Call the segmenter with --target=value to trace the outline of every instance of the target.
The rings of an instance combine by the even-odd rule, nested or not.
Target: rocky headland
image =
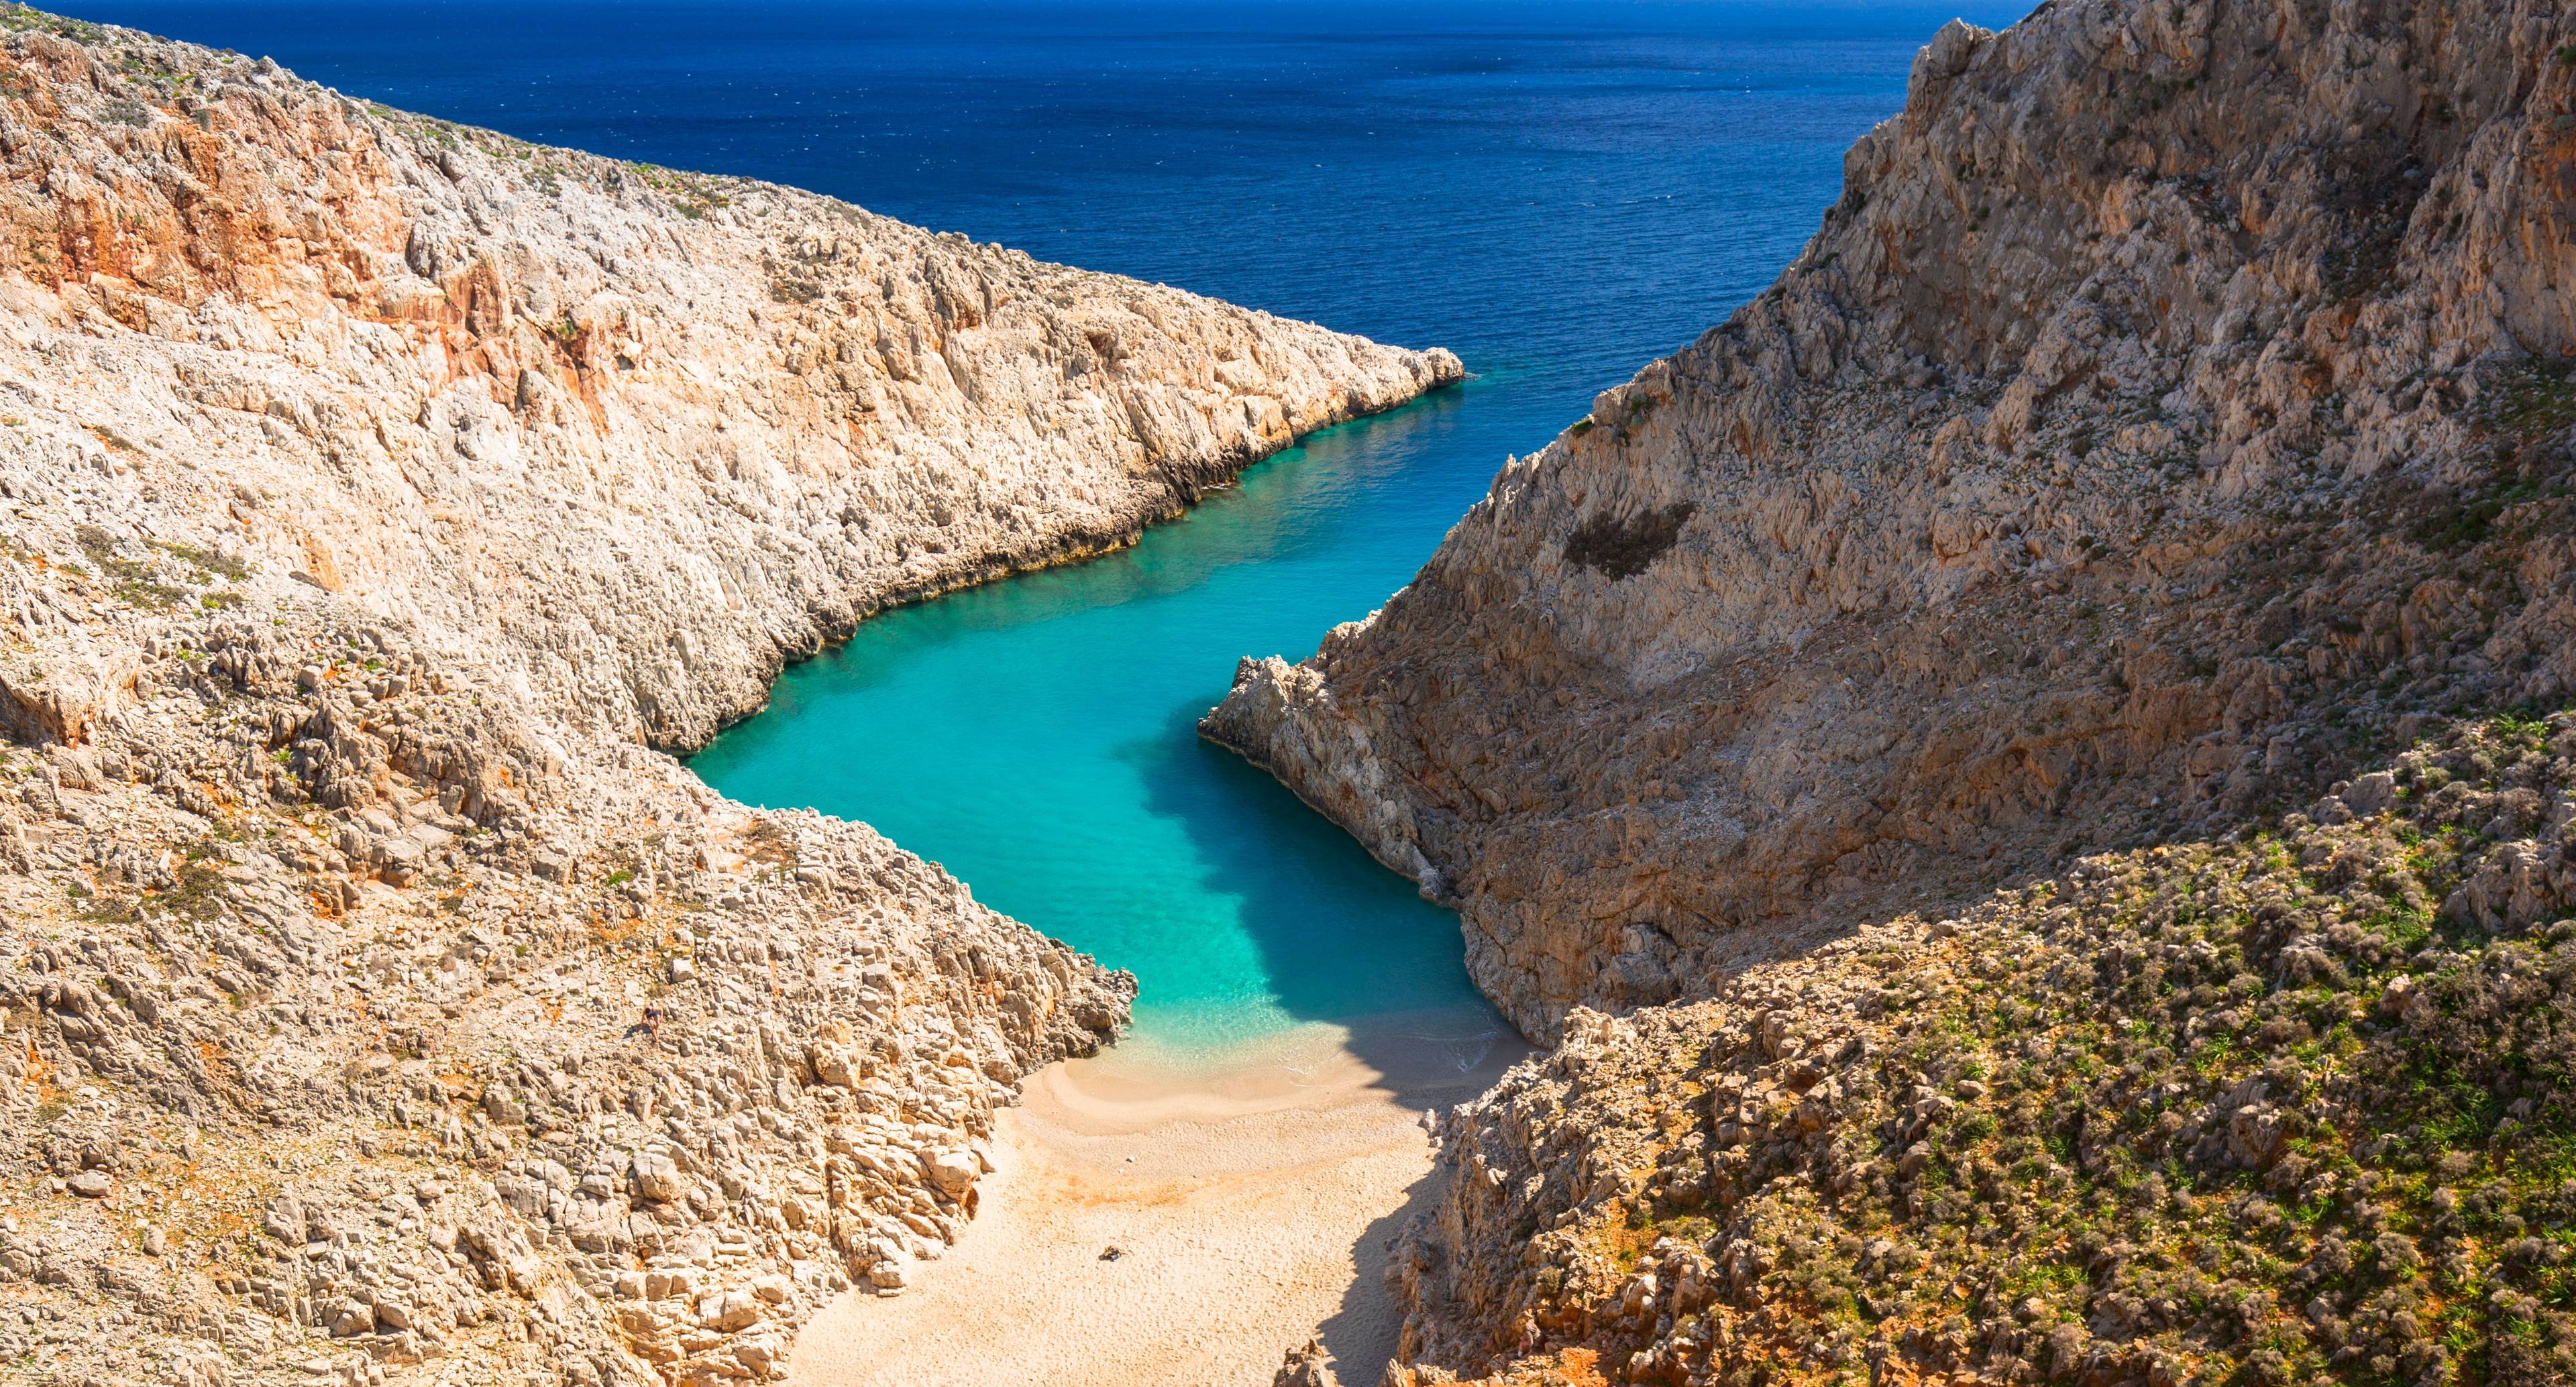
[[[1459,363],[919,229],[784,187],[620,163],[366,105],[247,58],[11,8],[0,12],[0,767],[0,1375],[40,1381],[698,1383],[780,1377],[794,1328],[847,1287],[894,1292],[973,1215],[993,1114],[1034,1066],[1099,1047],[1123,1020],[1133,981],[976,904],[959,883],[860,825],[727,803],[671,758],[760,706],[776,671],[888,604],[1117,545],[1302,433],[1459,379]]]
[[[2571,1068],[2564,1053],[2569,735],[2555,708],[2576,680],[2576,299],[2576,44],[2550,5],[2058,0],[2001,34],[1954,22],[1916,58],[1904,107],[1847,154],[1844,195],[1775,286],[1682,352],[1648,366],[1536,454],[1509,461],[1410,586],[1299,665],[1249,659],[1203,733],[1246,754],[1463,917],[1470,971],[1525,1032],[1559,1047],[1443,1126],[1446,1192],[1408,1237],[1406,1361],[1391,1381],[2558,1382],[2576,1372],[2576,1324],[2563,1311]]]

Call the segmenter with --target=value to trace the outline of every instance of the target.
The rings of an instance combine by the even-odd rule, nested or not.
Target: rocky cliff
[[[1917,58],[1903,111],[1856,144],[1822,230],[1768,293],[1502,472],[1411,585],[1299,665],[1250,660],[1202,732],[1245,753],[1463,915],[1470,969],[1525,1030],[1560,1045],[1442,1124],[1444,1186],[1400,1251],[1406,1345],[1390,1387],[1439,1382],[2561,1383],[2576,1376],[2565,1247],[2576,1066],[2565,1052],[2576,907],[2568,715],[2576,662],[2576,299],[2576,47],[2555,5],[2056,0],[2004,34],[1951,24]]]
[[[728,804],[669,758],[758,706],[776,669],[886,604],[1119,543],[1294,436],[1457,379],[1459,365],[1148,285],[1049,265],[784,188],[606,161],[369,106],[244,58],[13,9],[0,13],[0,789],[0,1362],[34,1380],[703,1382],[777,1377],[795,1324],[853,1281],[891,1294],[971,1216],[989,1117],[1030,1067],[1099,1045],[1122,1020],[1132,981],[975,904],[957,882],[858,825]]]
[[[2060,1],[2001,35],[1953,23],[1917,57],[1904,108],[1848,152],[1844,194],[1778,284],[1686,350],[1648,366],[1537,454],[1509,462],[1411,585],[1299,666],[1250,661],[1204,731],[1252,757],[1464,915],[1471,970],[1525,1031],[1550,1038],[1571,1006],[1623,1009],[1695,992],[1727,961],[2053,869],[2069,852],[2198,828],[2306,797],[2437,713],[2558,696],[2576,672],[2566,487],[2575,410],[2569,197],[2576,194],[2576,62],[2550,6]]]

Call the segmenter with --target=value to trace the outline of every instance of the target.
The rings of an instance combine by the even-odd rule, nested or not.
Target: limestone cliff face
[[[1688,349],[1647,367],[1538,453],[1509,463],[1412,584],[1298,668],[1252,660],[1206,725],[1463,911],[1471,970],[1524,1029],[1547,1038],[1574,1004],[1617,1010],[1695,992],[1726,962],[2046,869],[2072,851],[2205,824],[2305,794],[2440,711],[2555,696],[2576,676],[2569,459],[2576,88],[2555,9],[2534,3],[2306,5],[2060,0],[2001,35],[1953,23],[1917,57],[1904,109],[1849,151],[1844,195],[1779,283]]]
[[[1160,287],[1053,265],[786,188],[634,166],[384,111],[273,72],[179,47],[112,42],[116,55],[33,29],[15,36],[0,138],[0,274],[7,277],[6,369],[26,400],[74,403],[116,482],[135,457],[179,456],[196,465],[157,483],[161,504],[248,558],[470,645],[494,675],[589,729],[688,749],[760,703],[777,668],[884,604],[1119,543],[1302,432],[1398,403],[1461,375],[1454,357],[1398,350]]]
[[[757,707],[778,667],[887,603],[1115,544],[1302,432],[1457,379],[1457,363],[913,228],[795,190],[621,164],[370,107],[242,58],[13,9],[0,12],[0,878],[0,1275],[16,1311],[0,1327],[0,1359],[65,1380],[707,1382],[778,1377],[796,1324],[852,1282],[891,1294],[971,1216],[989,1118],[1030,1067],[1098,1046],[1123,1019],[1134,982],[975,904],[960,884],[859,825],[726,803],[668,757]]]

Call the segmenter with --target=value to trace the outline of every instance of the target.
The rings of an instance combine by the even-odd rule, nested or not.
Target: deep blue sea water
[[[1436,1013],[1430,1027],[1489,1025],[1462,973],[1456,923],[1268,779],[1194,740],[1192,721],[1224,693],[1239,654],[1308,655],[1326,628],[1370,611],[1410,576],[1507,455],[1536,450],[1604,388],[1713,325],[1768,283],[1839,192],[1841,151],[1900,102],[1910,57],[1954,7],[1651,3],[839,4],[816,0],[606,4],[593,0],[81,3],[56,8],[274,58],[304,75],[386,103],[615,156],[776,179],[1057,260],[1158,280],[1395,342],[1456,349],[1476,378],[1399,412],[1321,433],[1128,552],[891,612],[780,681],[772,709],[719,739],[693,765],[729,795],[862,818],[959,875],[988,903],[1140,974],[1139,1037],[1185,1048],[1252,1038],[1303,1021]],[[1983,5],[1967,16],[2000,25],[2024,7]]]

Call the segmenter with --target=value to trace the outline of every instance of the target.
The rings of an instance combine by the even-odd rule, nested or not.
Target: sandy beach
[[[793,1351],[791,1380],[802,1387],[1140,1386],[1265,1387],[1287,1348],[1319,1333],[1347,1382],[1371,1383],[1394,1349],[1398,1318],[1381,1282],[1387,1241],[1428,1195],[1432,1168],[1423,1112],[1478,1093],[1525,1050],[1490,1016],[1441,1015],[1373,1021],[1360,1030],[1313,1024],[1214,1058],[1129,1046],[1041,1071],[998,1125],[979,1218],[941,1261],[915,1266],[912,1286],[894,1298],[848,1293],[807,1326]]]

